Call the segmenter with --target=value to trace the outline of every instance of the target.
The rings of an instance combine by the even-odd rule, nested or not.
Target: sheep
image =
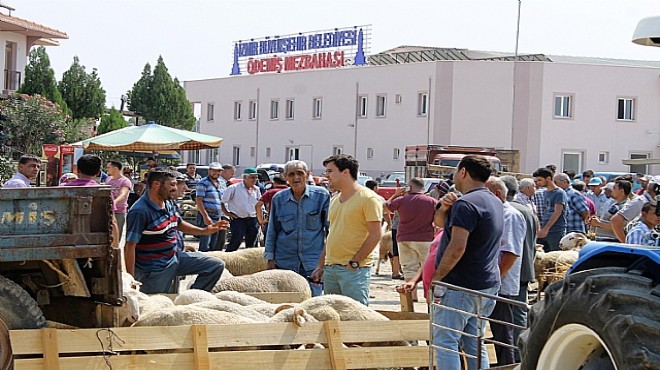
[[[580,253],[576,250],[567,250],[546,252],[537,249],[534,265],[536,279],[538,283],[539,292],[543,290],[547,284],[562,280],[565,275],[567,270],[577,261]]]
[[[117,312],[119,325],[124,326],[128,326],[138,321],[140,316],[138,295],[141,294],[137,288],[139,284],[133,277],[133,276],[125,272],[122,272],[121,277],[124,302]]]
[[[379,245],[379,257],[377,262],[376,273],[374,274],[379,275],[380,267],[381,262],[387,262],[393,255],[393,247],[392,232],[387,230],[382,236]]]
[[[218,251],[202,252],[210,256],[217,257],[225,262],[225,271],[229,271],[235,276],[240,276],[247,275],[266,270],[267,266],[267,263],[263,256],[264,250],[263,246],[258,248],[250,248],[242,249],[232,252]]]
[[[218,299],[213,294],[203,290],[194,289],[190,289],[183,292],[176,297],[174,301],[174,305],[186,305],[198,302],[211,301]]]
[[[237,303],[227,301],[223,301],[219,299],[215,299],[214,301],[209,301],[199,302],[191,304],[191,306],[200,307],[213,310],[220,311],[228,312],[240,315],[248,318],[258,322],[264,322],[274,315],[266,315],[254,309],[250,306],[243,306]]]
[[[254,323],[255,321],[243,316],[228,312],[214,310],[201,307],[196,307],[193,305],[183,305],[166,308],[163,308],[155,310],[141,317],[133,326],[172,326],[202,324],[239,324]]]
[[[141,316],[155,310],[163,308],[173,307],[174,305],[172,300],[166,296],[162,295],[153,295],[144,297],[140,296],[138,299],[139,305],[139,312]]]
[[[228,290],[247,293],[252,292],[299,292],[303,294],[303,300],[311,297],[311,290],[306,279],[300,275],[292,271],[286,270],[266,270],[251,275],[243,276],[237,276],[233,278],[218,281],[212,291],[215,293]]]
[[[233,302],[239,304],[243,306],[254,305],[268,303],[264,301],[255,297],[253,297],[244,293],[232,291],[220,291],[222,292],[215,293],[215,297],[221,300],[226,301]]]
[[[571,232],[562,237],[559,244],[562,250],[579,250],[586,244],[591,240],[585,235],[581,233],[575,232]]]
[[[341,321],[389,321],[387,317],[364,305],[348,297],[340,295],[323,295],[308,299],[296,305],[296,307],[300,307],[304,309],[311,315],[320,321],[338,320]]]

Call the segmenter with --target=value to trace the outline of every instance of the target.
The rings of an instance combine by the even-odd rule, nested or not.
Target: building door
[[[15,42],[11,42],[7,41],[5,51],[5,58],[4,89],[10,91],[14,91],[18,89],[20,82],[20,76],[18,71],[16,71],[16,66],[17,62],[16,57],[17,45]]]
[[[287,147],[286,150],[286,155],[287,161],[294,160],[299,160],[300,158],[300,148],[298,147]]]
[[[643,164],[639,164],[637,165],[630,165],[630,172],[632,173],[636,173],[647,174],[648,172],[648,165]],[[647,159],[649,158],[649,154],[647,153],[631,153],[630,155],[630,159]]]
[[[564,151],[562,154],[562,171],[573,170],[576,174],[582,172],[583,152],[579,151]]]

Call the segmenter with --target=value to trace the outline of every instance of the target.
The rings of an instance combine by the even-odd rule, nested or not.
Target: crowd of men
[[[201,235],[198,251],[220,250],[235,251],[243,241],[246,247],[254,247],[260,225],[265,227],[265,257],[268,269],[288,269],[308,278],[313,295],[342,294],[368,306],[373,251],[381,239],[384,219],[393,215],[397,222],[387,224],[393,231],[402,272],[408,280],[398,290],[416,292],[417,283],[422,281],[427,302],[433,302],[451,309],[432,311],[434,344],[451,351],[437,351],[437,360],[448,368],[460,368],[458,349],[475,356],[481,348],[481,365],[470,357],[467,368],[485,367],[489,364],[485,346],[475,339],[485,333],[485,322],[476,318],[475,313],[522,326],[526,325],[526,311],[520,307],[476,296],[468,291],[450,289],[437,285],[431,289],[430,281],[440,281],[473,291],[527,303],[528,284],[534,281],[534,259],[537,243],[546,251],[559,250],[560,239],[568,232],[586,233],[596,240],[648,245],[657,244],[655,201],[660,177],[619,177],[610,182],[587,170],[580,181],[574,179],[574,173],[557,173],[554,165],[537,169],[530,178],[519,180],[511,176],[495,177],[488,159],[474,155],[465,156],[450,179],[439,184],[430,195],[423,194],[424,182],[414,177],[385,201],[374,191],[375,184],[365,188],[357,182],[359,163],[352,156],[336,155],[323,160],[330,190],[309,183],[310,170],[305,162],[297,160],[287,162],[282,173],[275,176],[274,187],[262,193],[255,167],[244,168],[240,182],[228,184],[235,173],[234,166],[211,163],[207,177],[197,176],[194,164],[188,164],[186,174],[154,167],[147,173],[145,193],[128,209],[127,203],[133,183],[122,175],[122,162],[108,161],[105,166],[109,175],[105,183],[112,187],[113,210],[119,232],[126,225],[125,261],[127,271],[142,283],[142,290],[148,293],[169,292],[176,276],[198,274],[192,288],[210,290],[222,274],[224,262],[197,251],[185,251],[182,233]],[[78,160],[78,176],[65,186],[94,186],[102,168],[100,157],[85,155]],[[39,171],[40,162],[37,157],[25,156],[19,162],[19,172],[2,187],[27,187]],[[198,212],[196,226],[183,220],[174,199],[183,195],[189,187],[195,187]],[[490,327],[496,341],[514,345],[520,332],[493,322]],[[502,366],[518,361],[519,353],[505,346],[496,346],[497,362]],[[641,183],[641,189],[633,193],[634,183]],[[226,243],[227,227],[231,230],[231,239]]]

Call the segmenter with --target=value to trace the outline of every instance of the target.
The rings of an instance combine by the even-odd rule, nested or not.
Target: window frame
[[[387,95],[385,94],[377,94],[376,97],[376,110],[375,117],[378,118],[385,118],[387,113]],[[378,108],[383,108],[381,112],[381,109]],[[382,100],[382,105],[381,103]]]
[[[367,118],[368,116],[368,95],[359,95],[358,98],[358,108],[357,117],[360,118]]]
[[[623,122],[636,122],[636,98],[632,97],[617,97],[616,120]],[[626,118],[626,101],[630,101],[629,114],[630,118]],[[621,112],[621,103],[623,100],[623,112]],[[623,118],[619,117],[623,114]]]
[[[323,99],[320,97],[316,97],[312,99],[312,119],[321,119],[322,117],[322,107]]]
[[[428,92],[424,91],[418,93],[418,95],[417,116],[421,117],[425,117],[428,116]]]
[[[294,120],[295,118],[295,99],[293,98],[287,98],[285,102],[285,120]]]
[[[271,99],[270,104],[270,120],[279,120],[279,99]],[[275,110],[274,108],[275,105]]]
[[[366,148],[366,159],[369,160],[373,159],[374,157],[374,151],[373,147],[370,147]]]
[[[552,112],[553,116],[553,119],[564,120],[570,120],[574,118],[574,104],[575,98],[574,94],[564,93],[555,93],[553,97],[553,108]],[[559,108],[561,109],[560,115],[557,115],[557,111],[558,105],[557,106],[558,99],[564,99],[568,99],[568,104],[562,103]],[[563,115],[564,109],[560,108],[567,108],[568,110],[567,115]]]
[[[256,120],[258,112],[258,108],[257,101],[255,100],[249,100],[248,103],[248,120],[253,121],[251,120]]]
[[[236,121],[241,121],[242,119],[242,101],[234,101],[233,112],[233,120]]]
[[[215,113],[214,109],[215,107],[215,103],[207,103],[207,112],[206,110],[207,116],[207,122],[213,122],[214,120]]]

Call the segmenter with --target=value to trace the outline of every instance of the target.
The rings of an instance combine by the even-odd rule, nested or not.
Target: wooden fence
[[[209,369],[237,370],[256,369],[353,369],[415,367],[428,366],[429,358],[428,347],[422,342],[420,346],[399,346],[392,342],[411,341],[425,341],[429,338],[428,320],[414,319],[376,322],[339,322],[307,323],[301,328],[292,323],[224,325],[201,325],[166,327],[141,327],[98,329],[60,329],[18,330],[10,331],[15,370],[43,370],[150,369],[204,370]],[[326,349],[288,349],[310,343],[323,343]],[[362,347],[345,347],[344,343],[363,343]]]

